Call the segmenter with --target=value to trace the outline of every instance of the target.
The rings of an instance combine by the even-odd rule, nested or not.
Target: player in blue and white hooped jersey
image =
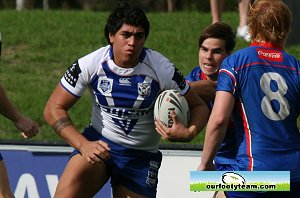
[[[120,3],[109,16],[105,29],[105,35],[109,44],[75,61],[68,69],[46,104],[44,115],[46,120],[63,139],[76,149],[73,153],[60,179],[54,197],[93,197],[110,178],[114,197],[156,197],[156,191],[158,180],[158,172],[161,164],[162,156],[159,150],[160,135],[156,132],[153,115],[153,109],[156,98],[163,90],[175,89],[185,96],[192,111],[192,117],[187,128],[174,117],[175,122],[169,132],[177,139],[191,139],[204,127],[208,117],[208,109],[203,101],[193,92],[185,81],[183,76],[170,61],[158,52],[144,47],[145,42],[149,32],[149,23],[144,11],[133,5],[126,3]],[[81,97],[86,87],[90,90],[93,102],[91,123],[82,134],[76,129],[68,115],[68,111]]]
[[[281,1],[256,0],[249,11],[249,26],[252,42],[250,46],[231,55],[223,61],[218,78],[216,98],[212,112],[207,127],[203,153],[198,170],[210,170],[213,166],[212,162],[215,154],[226,133],[226,127],[232,113],[239,148],[234,169],[238,171],[290,171],[291,187],[291,192],[226,192],[227,197],[300,197],[300,135],[297,125],[297,119],[299,115],[300,93],[300,71],[300,62],[294,57],[285,52],[283,48],[290,28],[291,13],[288,7]]]

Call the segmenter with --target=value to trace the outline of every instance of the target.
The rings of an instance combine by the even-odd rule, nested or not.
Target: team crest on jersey
[[[112,89],[113,81],[113,79],[101,79],[100,81],[99,79],[98,85],[97,87],[99,91],[103,94],[106,94],[111,93]]]
[[[138,83],[138,94],[143,97],[144,97],[144,98],[149,96],[151,93],[151,87],[150,83]]]

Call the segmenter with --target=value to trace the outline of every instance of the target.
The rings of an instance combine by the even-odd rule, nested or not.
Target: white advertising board
[[[65,146],[45,146],[23,145],[8,145],[2,144],[0,147],[0,151],[3,156],[7,168],[11,186],[16,198],[52,198],[60,176],[68,160],[72,148]],[[196,170],[201,158],[201,151],[185,150],[160,150],[163,154],[163,159],[159,174],[159,178],[157,198],[192,198],[196,197],[207,198],[211,198],[214,192],[192,192],[189,190],[190,180],[190,171]],[[108,198],[112,197],[111,194],[110,184],[108,182],[103,189],[94,197],[96,198],[103,197]]]

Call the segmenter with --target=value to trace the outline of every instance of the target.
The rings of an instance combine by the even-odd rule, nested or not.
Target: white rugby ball
[[[237,184],[244,185],[245,183],[245,179],[240,175],[236,173],[232,172],[227,172],[223,174],[222,177],[222,182],[225,184],[232,184],[239,185]]]
[[[177,116],[177,117],[186,127],[188,124],[190,116],[190,112],[188,104],[184,96],[181,95],[178,91],[174,90],[165,90],[160,94],[156,100],[154,107],[154,120],[159,119],[163,124],[169,128],[171,128],[173,124],[173,120],[171,116],[170,115],[171,111],[174,111]]]

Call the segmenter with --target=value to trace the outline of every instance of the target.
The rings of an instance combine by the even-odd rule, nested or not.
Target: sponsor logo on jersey
[[[106,94],[111,93],[112,89],[113,79],[99,79],[97,88],[102,94]]]
[[[255,49],[257,50],[258,57],[261,59],[265,59],[271,61],[278,62],[282,62],[283,58],[282,57],[282,53],[278,51],[274,50],[259,49]]]
[[[73,87],[75,87],[79,77],[79,75],[81,72],[81,70],[79,66],[78,61],[77,61],[70,66],[68,68],[64,75],[65,80]]]
[[[120,85],[129,86],[131,85],[131,79],[129,78],[121,78],[120,77],[119,82]]]
[[[185,78],[184,77],[182,73],[175,67],[174,74],[172,80],[174,80],[178,85],[181,90],[183,90],[185,88],[186,84]]]
[[[144,97],[144,98],[149,96],[151,93],[151,87],[150,83],[138,83],[138,94],[143,97]]]

